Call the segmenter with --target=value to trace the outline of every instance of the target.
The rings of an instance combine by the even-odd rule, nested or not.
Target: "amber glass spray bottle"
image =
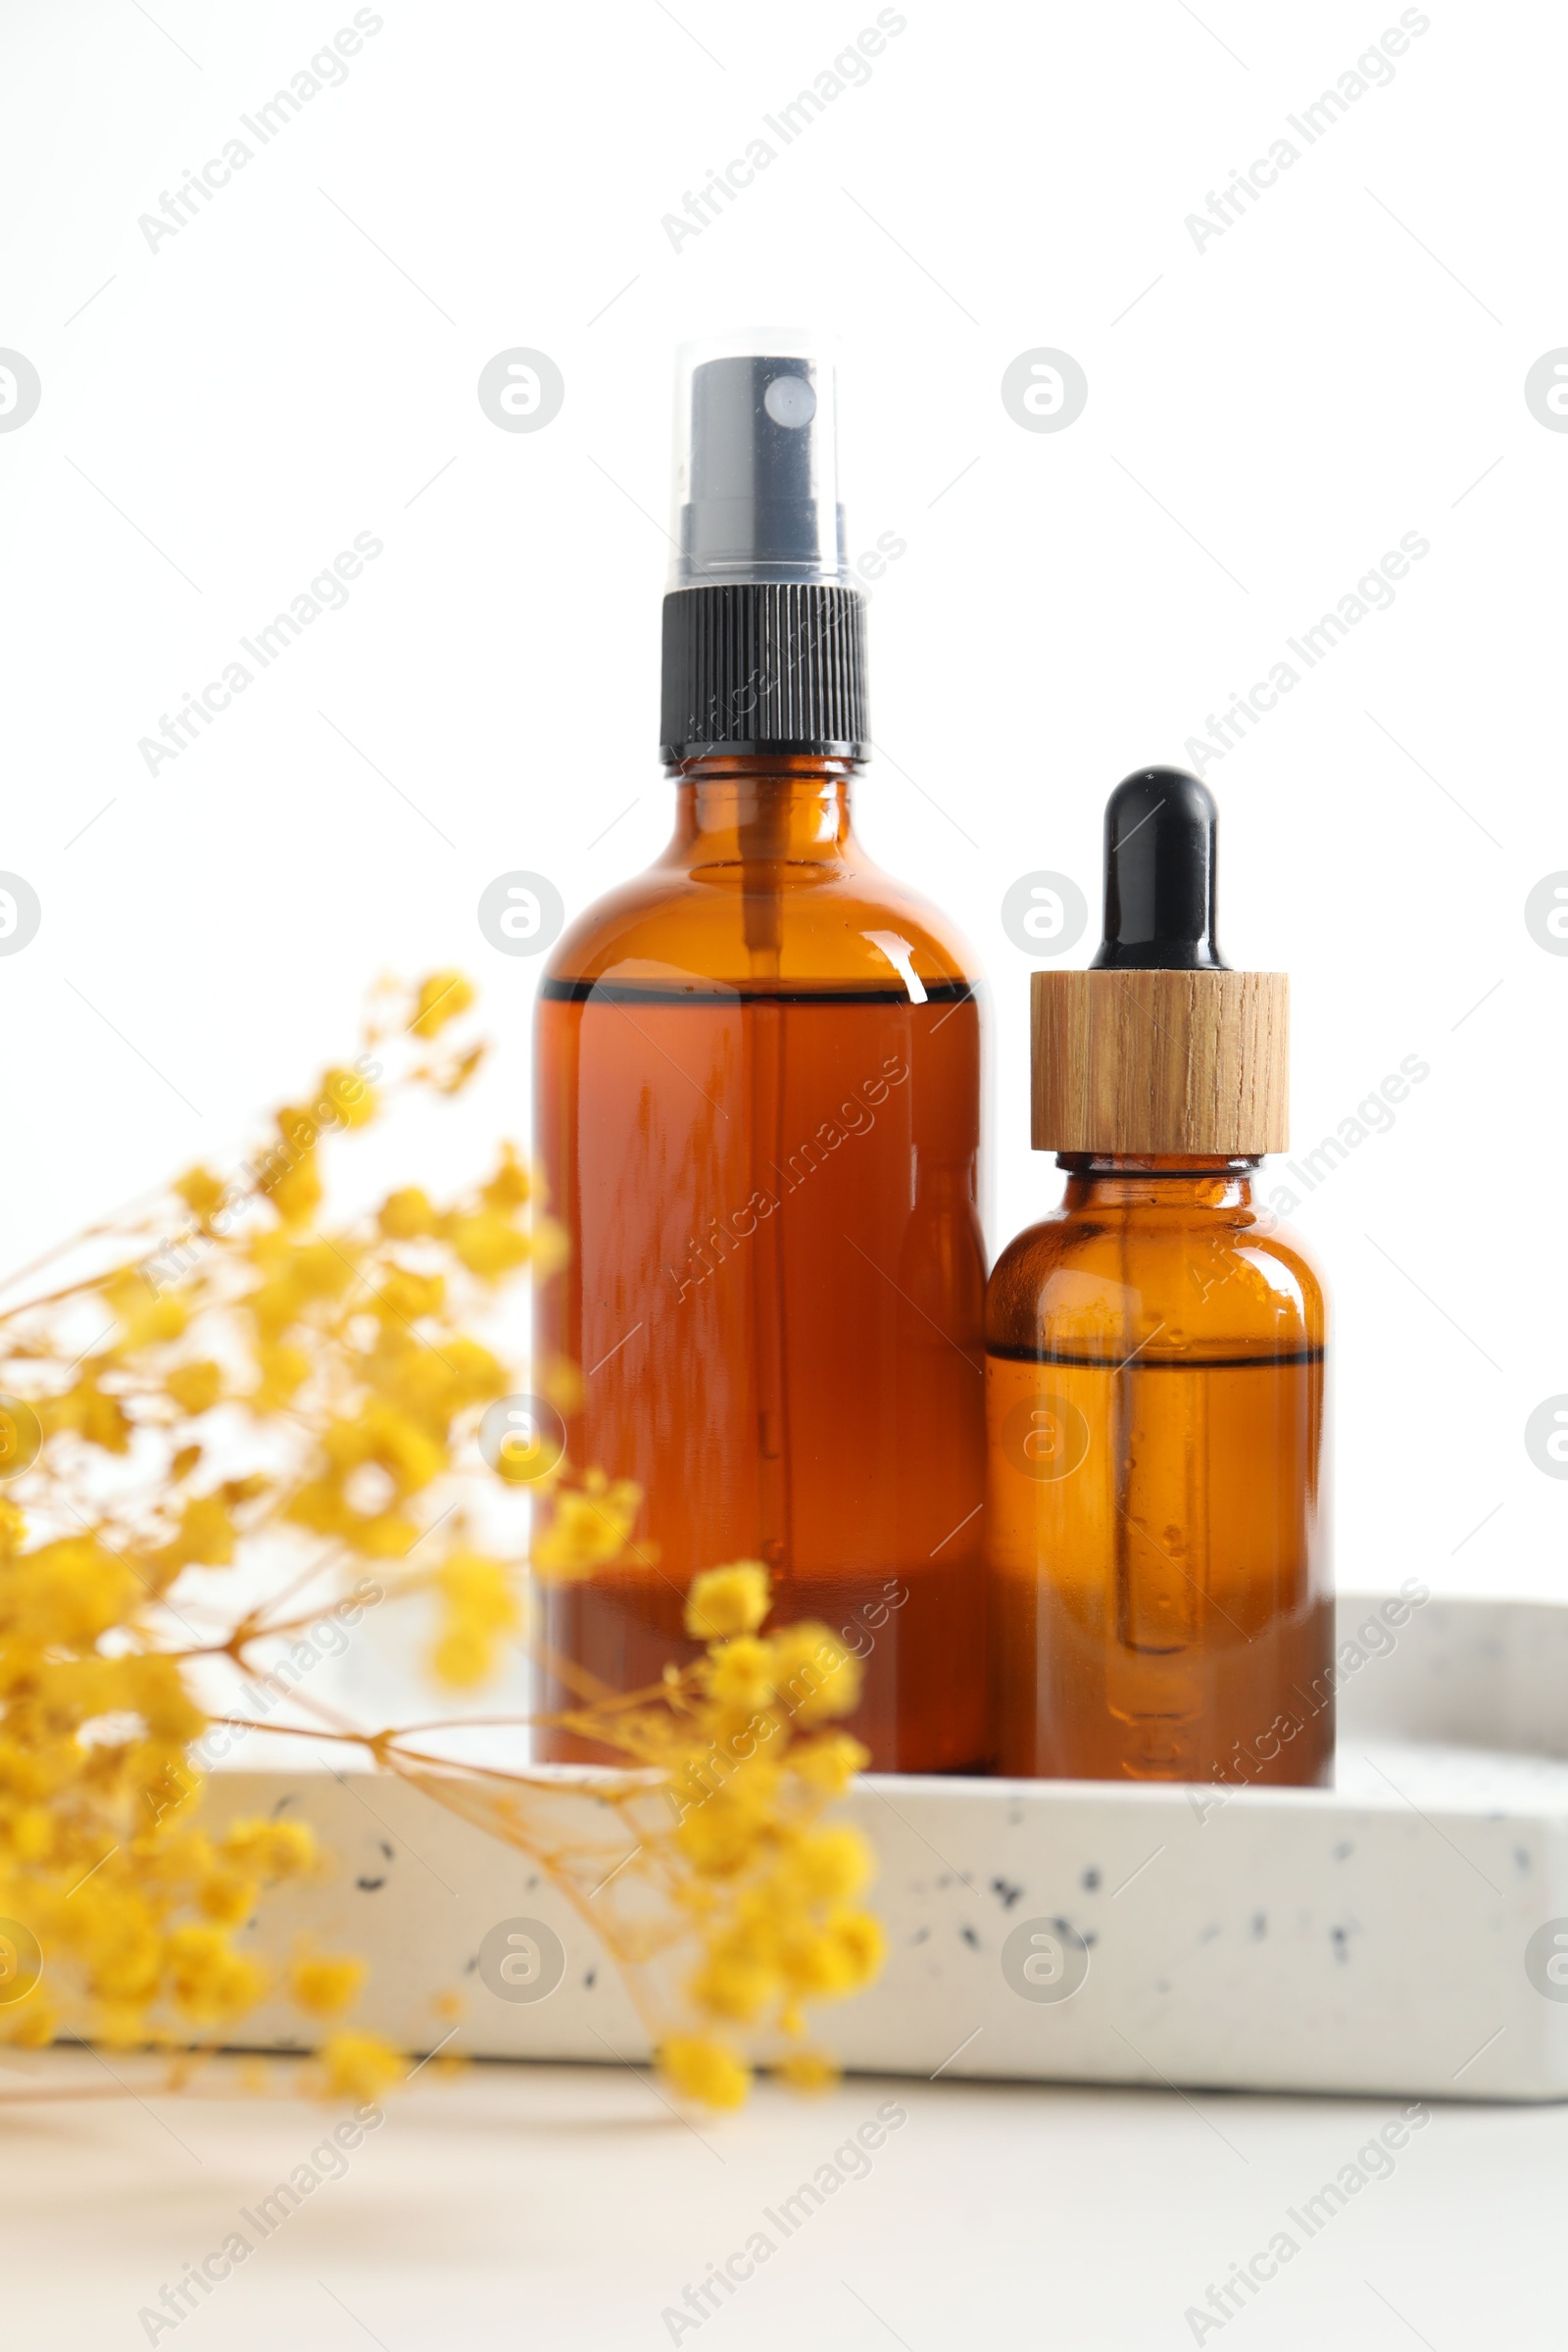
[[[740,1558],[761,1559],[774,1577],[775,1620],[820,1618],[864,1659],[863,1704],[850,1724],[883,1770],[973,1770],[985,1755],[982,1559],[984,1260],[977,1206],[980,1018],[964,952],[941,919],[874,868],[851,830],[852,784],[867,751],[860,593],[850,585],[837,487],[832,371],[812,355],[781,346],[713,356],[684,369],[677,399],[676,562],[663,618],[662,755],[676,785],[674,838],[652,869],[594,906],[558,943],[540,991],[535,1147],[571,1249],[564,1274],[540,1290],[540,1351],[580,1365],[584,1402],[567,1429],[571,1460],[639,1482],[645,1502],[623,1563],[546,1596],[545,1642],[558,1657],[615,1690],[644,1687],[683,1655],[682,1594],[694,1572]],[[566,1759],[593,1752],[556,1732],[544,1752]],[[545,1684],[542,1706],[570,1703],[561,1684]]]
[[[1214,801],[1197,778],[1157,768],[1127,778],[1106,807],[1105,938],[1090,971],[1034,974],[1034,1147],[1056,1152],[1068,1182],[1060,1209],[1010,1244],[993,1272],[987,1300],[988,1510],[1000,1771],[1009,1775],[1267,1784],[1318,1784],[1333,1771],[1332,1621],[1324,1483],[1324,1292],[1308,1259],[1252,1199],[1258,1157],[1287,1147],[1287,984],[1284,975],[1231,971],[1214,942]]]

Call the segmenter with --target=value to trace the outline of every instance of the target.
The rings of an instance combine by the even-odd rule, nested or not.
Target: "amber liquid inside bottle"
[[[1324,1291],[1300,1250],[1270,1230],[1250,1201],[1250,1163],[1071,1161],[1063,1208],[1011,1244],[993,1274],[987,1316],[988,1503],[999,1769],[1010,1775],[1297,1785],[1326,1782],[1333,1759],[1332,1639],[1324,1463]]]
[[[668,1661],[696,1654],[681,1626],[684,1592],[695,1572],[742,1557],[764,1560],[774,1577],[774,1622],[820,1618],[864,1660],[863,1700],[850,1725],[884,1770],[973,1770],[985,1756],[984,1575],[983,1248],[977,1216],[980,1013],[957,949],[930,913],[868,864],[850,832],[848,761],[717,757],[680,770],[676,835],[660,865],[595,908],[556,949],[538,1005],[536,1149],[571,1251],[564,1272],[539,1292],[539,1351],[581,1367],[584,1403],[568,1425],[569,1460],[638,1481],[645,1504],[622,1564],[541,1593],[545,1646],[610,1691],[646,1688]],[[542,1733],[545,1755],[588,1759],[596,1752],[564,1731]],[[567,1706],[573,1691],[547,1677],[540,1707]]]

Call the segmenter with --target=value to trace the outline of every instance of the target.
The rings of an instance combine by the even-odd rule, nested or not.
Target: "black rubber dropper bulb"
[[[1151,768],[1130,774],[1109,796],[1104,819],[1104,910],[1102,942],[1090,969],[1229,969],[1214,937],[1217,809],[1212,795],[1199,778],[1173,768]]]

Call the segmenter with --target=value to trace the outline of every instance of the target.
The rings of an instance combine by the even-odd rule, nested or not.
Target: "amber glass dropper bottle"
[[[787,345],[706,356],[684,369],[677,398],[676,565],[664,606],[662,757],[674,780],[675,833],[655,866],[591,908],[558,943],[542,984],[537,1035],[536,1150],[571,1252],[564,1273],[540,1289],[540,1352],[582,1368],[583,1404],[567,1425],[570,1460],[638,1482],[645,1501],[622,1562],[545,1595],[544,1642],[561,1669],[537,1692],[541,1708],[562,1708],[586,1685],[631,1690],[657,1681],[666,1661],[696,1654],[682,1633],[682,1595],[696,1571],[749,1557],[770,1568],[776,1623],[819,1618],[864,1660],[863,1701],[850,1725],[880,1769],[972,1771],[985,1756],[984,1576],[983,1249],[977,1214],[981,1021],[966,953],[942,919],[873,866],[851,828],[853,784],[867,751],[860,593],[850,584],[837,486],[832,370],[812,353]],[[547,1756],[585,1759],[593,1750],[561,1730],[542,1736]]]
[[[1282,1785],[1326,1782],[1333,1762],[1332,1628],[1324,1461],[1325,1301],[1321,1281],[1303,1252],[1252,1200],[1260,1155],[1287,1148],[1287,980],[1229,969],[1214,941],[1215,804],[1199,780],[1156,768],[1125,779],[1106,807],[1104,940],[1090,971],[1034,974],[1034,1145],[1056,1152],[1067,1181],[1061,1207],[1009,1245],[992,1275],[987,1303],[988,1488],[999,1770],[1010,1775]]]

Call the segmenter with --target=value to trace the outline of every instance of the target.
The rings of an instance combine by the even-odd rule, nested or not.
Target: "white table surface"
[[[1027,2346],[1046,2352],[1154,2352],[1199,2341],[1184,2312],[1283,2228],[1297,2210],[1396,2113],[1396,2102],[855,2079],[810,2101],[765,2085],[741,2115],[688,2125],[631,2069],[485,2064],[392,2094],[381,2127],[159,2344],[262,2351],[490,2352],[635,2352],[678,2340],[661,2314],[760,2229],[777,2249],[717,2312],[677,2337],[708,2352],[875,2352]],[[152,2341],[137,2313],[236,2227],[342,2115],[294,2095],[294,2077],[278,2062],[268,2097],[240,2095],[215,2071],[197,2094],[7,2104],[0,2108],[6,2341],[54,2352],[118,2352]],[[1345,2352],[1468,2352],[1482,2344],[1558,2352],[1567,2335],[1561,2251],[1568,2168],[1568,2107],[1438,2107],[1381,2180],[1373,2180],[1204,2344]],[[764,2218],[890,2098],[907,2113],[870,2162],[787,2237]],[[2,2089],[77,2084],[99,2070],[88,2053],[59,2052],[0,2069]]]

